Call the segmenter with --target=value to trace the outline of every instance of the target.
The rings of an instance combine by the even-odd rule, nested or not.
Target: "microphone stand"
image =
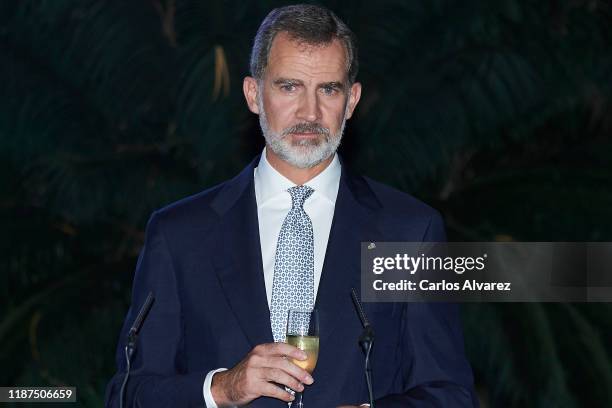
[[[375,408],[372,384],[372,371],[370,363],[370,355],[374,339],[374,331],[367,318],[359,300],[358,300],[356,292],[353,287],[351,290],[351,295],[355,306],[357,310],[364,329],[358,341],[361,348],[365,355],[365,374],[369,397],[370,408]]]
[[[132,358],[136,350],[138,335],[144,321],[151,307],[154,300],[153,292],[149,292],[149,293],[133,324],[128,333],[127,339],[127,343],[125,347],[126,369],[126,373],[123,382],[121,386],[119,398],[120,408],[123,408],[125,396],[125,388],[129,378]]]
[[[370,401],[370,407],[373,408],[375,407],[373,395],[372,384],[372,372],[369,358],[373,343],[374,337],[374,333],[372,328],[369,326],[364,329],[359,339],[359,343],[362,349],[365,354],[365,373],[368,390]]]

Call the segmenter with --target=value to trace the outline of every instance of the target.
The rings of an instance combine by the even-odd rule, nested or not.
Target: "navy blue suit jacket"
[[[118,372],[107,386],[106,407],[118,407],[118,398],[125,365],[124,349],[126,333],[150,290],[157,298],[142,328],[127,390],[127,407],[203,407],[203,380],[210,369],[235,366],[257,344],[273,342],[264,282],[253,177],[258,158],[232,180],[155,212],[148,222],[145,244],[138,261],[134,280],[132,303],[122,330],[117,351]],[[363,177],[348,174],[343,167],[331,230],[316,302],[320,315],[320,352],[317,366],[313,373],[315,383],[306,389],[305,400],[310,407],[333,407],[344,404],[368,402],[368,396],[363,367],[364,357],[357,343],[362,328],[349,294],[352,287],[360,289],[360,241],[444,241],[445,237],[442,220],[437,212],[408,195]],[[364,306],[376,332],[376,339],[371,356],[374,392],[379,408],[402,407],[471,407],[477,404],[473,395],[472,372],[465,355],[457,306],[439,303],[372,303]],[[282,401],[261,397],[248,406],[264,408],[287,408]]]

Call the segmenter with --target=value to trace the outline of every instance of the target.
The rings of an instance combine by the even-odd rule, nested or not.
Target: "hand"
[[[218,406],[223,407],[247,404],[258,397],[265,396],[276,398],[286,402],[292,401],[294,397],[282,388],[272,383],[283,385],[299,392],[303,391],[304,387],[302,383],[312,384],[314,380],[306,371],[291,362],[287,357],[304,361],[307,357],[304,352],[296,347],[283,343],[269,343],[259,345],[252,349],[246,357],[230,370],[216,373],[211,384],[211,391],[213,398]]]

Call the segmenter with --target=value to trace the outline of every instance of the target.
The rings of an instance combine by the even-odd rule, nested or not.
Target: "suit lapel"
[[[355,288],[360,294],[360,242],[366,240],[377,241],[382,237],[374,222],[374,216],[380,205],[374,194],[362,177],[350,175],[343,166],[341,179],[321,278],[315,306],[319,310],[320,320],[321,341],[323,342],[339,327],[343,326],[343,319],[349,318],[339,305],[351,302],[350,293],[351,288]],[[356,314],[349,313],[356,318]]]
[[[214,261],[215,268],[225,295],[242,329],[252,346],[273,341],[263,273],[256,202],[254,189],[253,172],[259,160],[258,156],[245,170],[227,184],[211,205],[221,215],[220,236]]]

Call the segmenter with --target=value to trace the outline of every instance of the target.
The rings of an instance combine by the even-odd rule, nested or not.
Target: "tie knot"
[[[296,186],[288,189],[289,194],[290,193],[292,201],[292,208],[303,208],[304,203],[306,200],[314,191],[311,187],[304,185],[299,185],[301,186]]]

